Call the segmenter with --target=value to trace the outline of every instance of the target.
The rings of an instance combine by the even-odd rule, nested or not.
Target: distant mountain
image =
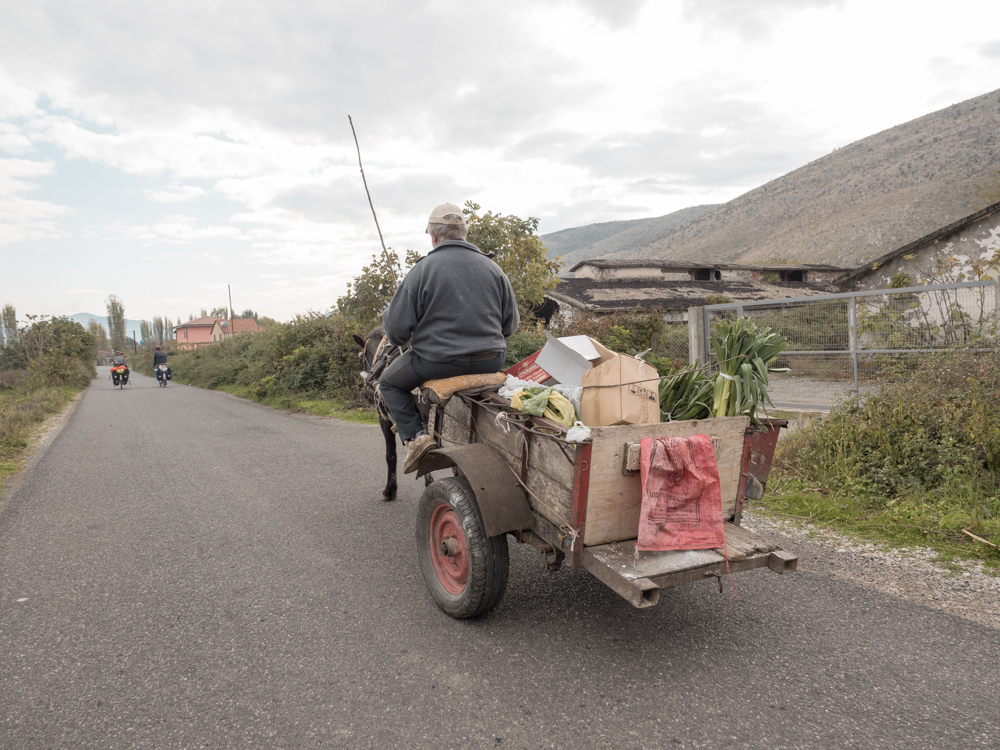
[[[540,239],[547,250],[547,256],[551,260],[558,256],[564,256],[569,254],[649,220],[650,219],[635,219],[591,224],[579,227],[566,229],[540,236]]]
[[[679,210],[666,215],[654,218],[596,224],[565,230],[540,237],[543,244],[550,250],[549,257],[560,254],[563,269],[567,271],[581,261],[604,257],[615,253],[636,251],[667,236],[716,208],[716,205],[700,205]],[[560,252],[553,254],[550,238],[556,238],[554,246],[565,248]]]
[[[94,320],[105,328],[105,331],[109,331],[107,317],[88,313],[78,313],[73,315],[67,316],[69,319],[79,323],[86,329],[90,320]],[[144,322],[151,326],[150,321],[126,319],[126,333],[129,338],[134,337],[136,341],[141,341],[141,323]]]
[[[610,259],[705,260],[749,263],[782,260],[856,267],[974,212],[978,207],[974,186],[1000,171],[1000,91],[994,91],[889,129],[850,144],[720,206],[667,235],[637,247],[628,247],[599,256]]]

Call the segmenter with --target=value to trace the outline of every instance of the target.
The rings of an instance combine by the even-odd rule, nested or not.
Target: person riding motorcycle
[[[153,360],[154,371],[158,380],[162,378],[168,378],[167,355],[158,344],[155,348]]]
[[[115,385],[118,385],[120,379],[126,384],[128,384],[129,370],[122,352],[117,350],[113,359],[112,372],[112,379]],[[124,372],[119,369],[124,367]]]

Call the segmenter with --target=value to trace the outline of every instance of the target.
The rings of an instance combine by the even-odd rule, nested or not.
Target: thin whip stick
[[[347,115],[351,126],[353,136],[355,141],[359,162],[359,166],[366,192],[373,215],[387,265],[390,265],[388,254],[381,231],[377,218],[377,215],[371,198],[363,168],[358,140],[351,116]]]

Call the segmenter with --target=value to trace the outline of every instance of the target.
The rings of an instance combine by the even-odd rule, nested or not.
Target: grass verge
[[[378,417],[374,410],[349,405],[338,399],[308,398],[272,395],[261,399],[257,398],[250,387],[235,385],[220,385],[214,389],[271,407],[290,411],[340,419],[344,421],[367,424],[378,424]]]
[[[0,390],[0,491],[2,491],[5,479],[23,467],[31,441],[47,418],[60,412],[81,389],[69,386],[55,386],[39,388],[28,388],[24,383]]]
[[[747,504],[747,508],[752,512],[827,529],[852,537],[879,543],[898,549],[926,548],[937,553],[939,561],[946,563],[959,559],[983,562],[985,569],[994,575],[1000,575],[1000,550],[974,540],[963,533],[961,529],[968,529],[977,535],[995,543],[1000,539],[1000,519],[992,518],[986,513],[969,512],[965,505],[940,499],[894,503],[887,507],[874,507],[869,503],[855,497],[836,495],[821,491],[797,479],[780,477],[769,481],[764,499]]]

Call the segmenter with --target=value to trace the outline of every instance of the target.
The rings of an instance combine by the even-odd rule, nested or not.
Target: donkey
[[[375,405],[386,448],[387,480],[382,495],[383,501],[394,501],[397,496],[397,448],[395,428],[388,410],[377,387],[378,377],[387,365],[399,355],[399,347],[388,347],[387,342],[383,347],[384,330],[381,326],[377,326],[363,338],[356,334],[352,337],[360,348],[360,358],[364,384],[363,391],[364,397]]]

